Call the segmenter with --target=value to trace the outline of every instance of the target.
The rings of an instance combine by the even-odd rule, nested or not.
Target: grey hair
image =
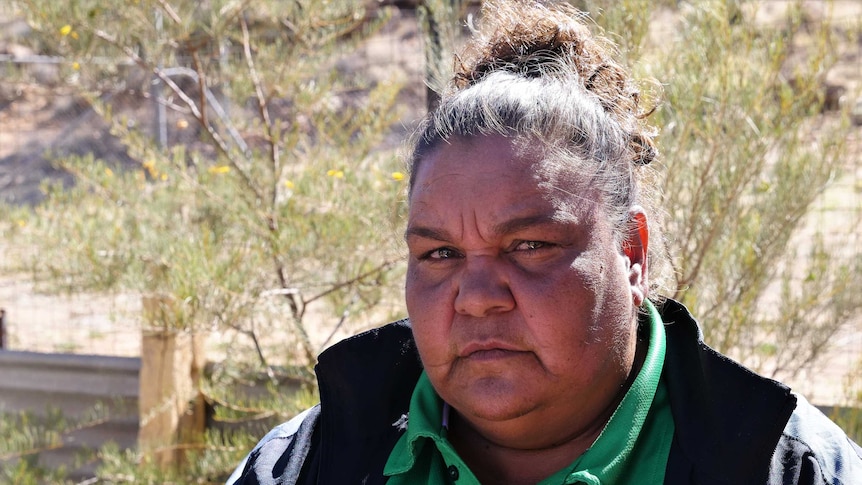
[[[425,119],[414,140],[412,153],[408,160],[411,195],[420,162],[449,139],[497,135],[529,144],[530,148],[537,149],[546,162],[558,165],[563,173],[582,169],[591,179],[591,185],[602,193],[606,211],[620,237],[627,229],[629,207],[639,203],[637,185],[634,175],[629,131],[604,110],[598,98],[582,87],[578,74],[561,63],[551,63],[554,71],[549,71],[546,63],[544,75],[528,77],[508,70],[498,70],[487,74],[478,82],[443,99],[438,108]]]

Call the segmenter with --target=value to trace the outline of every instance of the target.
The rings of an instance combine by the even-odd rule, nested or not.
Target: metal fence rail
[[[76,466],[76,456],[86,449],[97,449],[109,441],[116,443],[121,449],[135,447],[138,431],[138,403],[140,359],[136,358],[9,351],[0,351],[0,411],[7,413],[29,411],[39,415],[53,409],[61,411],[64,417],[82,420],[99,408],[99,419],[91,423],[83,422],[81,426],[64,435],[62,446],[38,454],[39,464],[52,468],[63,466],[70,470],[70,478],[77,479],[93,476],[97,463],[91,461]],[[0,468],[5,463],[0,459]]]

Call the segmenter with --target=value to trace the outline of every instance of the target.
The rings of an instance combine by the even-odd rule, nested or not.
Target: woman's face
[[[502,137],[479,137],[445,142],[420,163],[412,191],[406,240],[410,252],[405,297],[420,358],[435,389],[471,426],[490,440],[514,443],[524,448],[540,447],[588,429],[616,406],[633,365],[636,341],[636,307],[643,301],[647,234],[644,214],[636,209],[631,213],[641,227],[619,245],[587,175],[555,176],[551,165]]]

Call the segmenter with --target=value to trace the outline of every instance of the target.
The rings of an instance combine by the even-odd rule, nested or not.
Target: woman
[[[409,250],[406,295],[409,319],[342,342],[321,355],[317,369],[322,404],[274,430],[254,450],[229,483],[380,483],[645,484],[726,483],[731,484],[862,483],[860,451],[838,428],[783,385],[755,375],[705,346],[693,318],[676,301],[650,302],[650,271],[658,258],[650,252],[651,198],[640,180],[657,154],[632,82],[601,41],[591,35],[572,9],[527,3],[486,4],[484,28],[440,104],[422,126],[413,148],[406,241]]]

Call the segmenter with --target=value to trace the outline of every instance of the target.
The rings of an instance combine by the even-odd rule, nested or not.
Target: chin
[[[514,385],[506,380],[497,378],[485,378],[472,384],[466,395],[448,402],[460,412],[481,420],[497,422],[511,420],[524,416],[536,408],[534,400],[527,398],[532,394],[526,389]]]

